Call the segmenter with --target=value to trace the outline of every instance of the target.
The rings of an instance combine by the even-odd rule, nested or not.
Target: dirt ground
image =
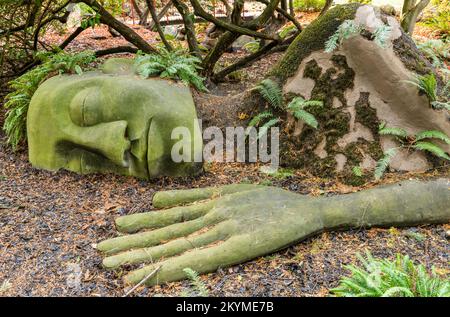
[[[257,164],[206,164],[204,173],[197,177],[181,179],[162,178],[151,181],[142,181],[134,178],[109,175],[94,175],[82,176],[64,171],[54,173],[35,169],[28,163],[26,149],[13,154],[6,146],[4,134],[0,131],[0,295],[9,296],[122,296],[129,290],[121,281],[122,271],[106,271],[101,266],[101,255],[96,251],[95,244],[102,240],[116,235],[113,222],[117,216],[152,210],[152,197],[155,192],[161,190],[199,187],[235,183],[256,183],[277,186],[306,195],[328,195],[343,194],[362,189],[344,185],[332,179],[321,179],[313,177],[303,170],[296,170],[292,176],[279,178],[261,173]],[[325,233],[302,242],[283,251],[201,277],[212,296],[329,296],[328,289],[337,286],[339,278],[348,273],[344,266],[356,262],[356,253],[370,250],[375,257],[394,258],[396,253],[407,254],[430,269],[434,265],[436,273],[447,279],[450,275],[449,258],[450,250],[446,233],[450,228],[449,224],[396,229],[361,229],[344,232]],[[224,83],[214,88],[213,93],[224,97],[241,91],[261,78],[267,69],[280,57],[279,53],[245,70],[243,80],[238,83]],[[178,296],[190,290],[188,281],[183,281],[150,288],[139,287],[130,296]],[[105,29],[97,29],[95,35],[102,39],[94,40],[88,31],[74,42],[72,49],[80,49],[120,45],[108,35]],[[402,179],[448,177],[449,168],[424,174],[387,174],[382,183],[389,183]],[[225,61],[234,59],[241,53],[226,55]],[[365,187],[377,186],[377,183],[369,183]]]

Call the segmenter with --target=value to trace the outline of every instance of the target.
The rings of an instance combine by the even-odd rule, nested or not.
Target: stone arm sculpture
[[[333,230],[366,227],[406,226],[433,223],[444,223],[450,221],[450,182],[446,179],[425,182],[409,181],[380,187],[346,195],[316,198],[304,196],[274,187],[240,184],[211,188],[158,192],[153,199],[153,205],[157,208],[169,208],[162,211],[155,211],[119,217],[116,221],[117,229],[122,233],[134,233],[106,240],[98,244],[97,249],[107,255],[102,264],[107,268],[112,269],[128,264],[150,263],[125,275],[125,283],[137,284],[150,275],[145,284],[151,285],[184,279],[185,275],[183,269],[188,267],[200,273],[213,272],[219,268],[241,263],[279,250],[320,232]],[[155,275],[150,274],[160,267]]]

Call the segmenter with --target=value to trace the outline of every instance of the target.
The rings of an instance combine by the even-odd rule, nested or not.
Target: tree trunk
[[[416,0],[404,0],[404,4],[402,9],[401,20],[401,26],[405,32],[411,35],[413,32],[417,19],[419,15],[425,8],[430,2],[430,0],[420,0],[416,5]]]
[[[168,51],[172,51],[173,49],[169,42],[167,40],[159,22],[159,21],[154,4],[154,0],[146,0],[147,5],[158,33],[164,45]]]
[[[184,23],[189,50],[191,53],[198,57],[201,57],[200,51],[197,40],[195,29],[194,21],[190,17],[190,12],[188,6],[180,0],[172,0],[174,5],[182,17]]]

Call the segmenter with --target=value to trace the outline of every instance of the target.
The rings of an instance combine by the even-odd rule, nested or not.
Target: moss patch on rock
[[[276,77],[283,83],[290,77],[294,75],[302,61],[314,51],[323,50],[326,42],[330,36],[334,34],[341,23],[348,19],[353,19],[357,8],[362,4],[354,3],[353,4],[339,5],[330,10],[323,16],[315,20],[302,31],[292,43],[287,50],[284,58],[273,68],[269,74],[269,77]]]
[[[300,136],[296,136],[290,135],[287,126],[281,134],[281,145],[280,154],[282,163],[294,167],[311,167],[315,174],[322,176],[334,176],[336,167],[336,162],[333,155],[340,152],[336,144],[339,138],[349,132],[350,114],[346,112],[342,111],[342,107],[336,108],[333,104],[335,97],[342,103],[343,107],[347,105],[347,101],[345,97],[345,91],[352,88],[355,74],[353,70],[348,67],[345,56],[341,55],[333,55],[331,59],[333,63],[334,67],[326,69],[322,69],[315,60],[309,61],[304,70],[303,76],[314,80],[315,84],[311,94],[311,100],[319,100],[323,102],[323,107],[312,107],[307,110],[314,115],[319,123],[318,130],[308,126],[304,126]],[[327,157],[321,158],[313,152],[324,138],[326,139],[326,144],[324,149],[327,153]]]
[[[367,92],[361,92],[358,100],[355,104],[355,108],[356,116],[355,121],[360,123],[364,125],[370,129],[375,139],[379,141],[379,136],[378,132],[380,123],[376,114],[376,110],[370,106],[369,95],[371,95]]]

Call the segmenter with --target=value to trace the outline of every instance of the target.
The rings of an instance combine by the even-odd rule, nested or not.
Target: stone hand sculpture
[[[112,269],[129,264],[148,264],[129,273],[124,277],[127,283],[135,284],[147,279],[145,284],[152,285],[186,278],[183,269],[188,267],[200,273],[213,272],[219,268],[241,263],[279,250],[325,230],[331,230],[379,226],[384,227],[446,222],[450,220],[450,181],[442,179],[428,182],[409,181],[345,195],[317,198],[304,196],[274,187],[240,184],[211,188],[158,192],[153,199],[153,205],[157,208],[171,208],[161,211],[156,211],[119,217],[116,221],[117,228],[120,232],[132,234],[109,239],[98,244],[96,248],[108,256],[102,262],[106,268]],[[158,267],[157,273],[152,275]]]
[[[134,74],[131,61],[123,59],[110,59],[104,65],[102,71],[88,72],[81,75],[62,75],[53,77],[42,84],[33,96],[28,113],[27,126],[29,149],[29,159],[33,166],[49,170],[67,169],[79,173],[108,172],[146,178],[161,176],[178,176],[191,175],[200,171],[202,164],[189,162],[175,163],[171,158],[171,149],[176,140],[171,139],[172,129],[176,127],[187,127],[191,134],[191,145],[195,142],[202,144],[200,129],[196,121],[196,111],[189,88],[169,81],[157,79],[143,79]],[[195,148],[191,146],[193,157]]]

